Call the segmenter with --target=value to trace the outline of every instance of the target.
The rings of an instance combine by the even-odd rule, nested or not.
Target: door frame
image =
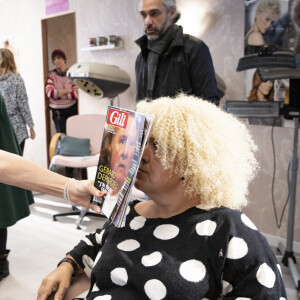
[[[77,42],[76,19],[76,12],[67,12],[69,13],[56,15],[41,20],[42,44],[43,67],[43,76],[44,80],[43,82],[45,87],[47,80],[49,69],[49,63],[48,59],[49,55],[48,48],[48,19],[61,18],[67,16],[73,15],[74,23],[74,29],[75,35],[74,42],[76,46],[74,48],[76,60],[77,58]],[[52,138],[51,133],[51,123],[52,121],[50,116],[49,99],[47,96],[44,87],[44,110],[45,120],[46,142],[46,153],[47,157],[46,159],[48,167],[50,163],[49,150],[49,146]]]

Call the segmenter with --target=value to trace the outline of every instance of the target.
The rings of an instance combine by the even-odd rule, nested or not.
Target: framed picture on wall
[[[283,49],[287,50],[289,47],[290,11],[291,1],[283,0],[245,0],[245,36],[244,43],[245,47],[244,52],[245,55],[257,52],[258,48],[263,45],[269,44],[275,45],[277,49]]]

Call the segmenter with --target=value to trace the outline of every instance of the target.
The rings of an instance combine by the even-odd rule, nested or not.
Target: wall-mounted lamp
[[[130,78],[128,74],[123,70],[116,66],[92,62],[83,62],[75,64],[68,69],[67,75],[81,90],[90,95],[99,99],[106,97],[110,99],[112,103],[113,98],[117,96],[128,88],[130,84]]]

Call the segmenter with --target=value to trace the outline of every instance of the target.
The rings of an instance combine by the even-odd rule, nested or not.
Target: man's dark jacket
[[[219,100],[215,75],[212,59],[208,48],[204,42],[190,35],[182,33],[181,27],[165,52],[160,57],[158,63],[153,93],[153,98],[168,96],[172,97],[176,95],[180,92],[197,96],[213,102],[219,105]],[[147,58],[148,54],[147,43],[147,38],[145,34],[135,42],[140,46],[141,50],[137,58],[135,67],[137,88],[137,101],[144,99],[146,97],[147,83]]]

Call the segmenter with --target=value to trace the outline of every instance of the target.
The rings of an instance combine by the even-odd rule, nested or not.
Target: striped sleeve
[[[70,100],[74,100],[78,99],[78,88],[72,81],[72,92],[70,93],[68,93],[68,99]]]
[[[58,97],[58,90],[54,88],[54,82],[52,77],[50,76],[47,77],[47,82],[45,88],[46,95],[50,98],[55,99],[59,98]]]

